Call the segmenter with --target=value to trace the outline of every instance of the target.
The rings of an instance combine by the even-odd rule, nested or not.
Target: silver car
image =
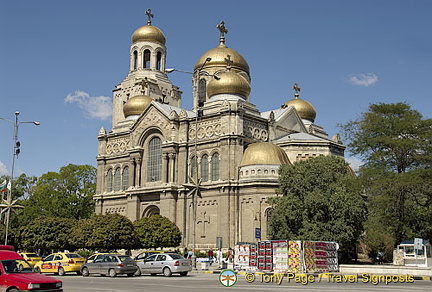
[[[169,277],[174,273],[178,273],[182,276],[187,276],[188,272],[192,270],[192,264],[190,260],[186,259],[182,256],[174,253],[160,253],[151,255],[142,260],[136,261],[139,268],[135,274],[136,275],[140,275],[145,273],[153,275],[160,274]]]
[[[125,274],[131,278],[138,269],[136,262],[130,257],[125,255],[111,254],[102,254],[95,257],[94,261],[90,263],[86,263],[81,266],[80,271],[85,278],[91,274],[109,275],[111,277],[115,277],[119,274]]]

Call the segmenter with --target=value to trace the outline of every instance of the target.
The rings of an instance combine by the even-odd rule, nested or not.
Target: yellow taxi
[[[41,261],[37,262],[34,267],[37,272],[42,273],[55,273],[62,277],[65,273],[70,272],[75,272],[80,275],[80,269],[81,265],[85,263],[86,259],[75,253],[54,253],[46,257]]]
[[[42,260],[42,257],[41,257],[35,253],[23,252],[19,252],[19,255],[23,257],[30,265],[34,267],[36,263]]]

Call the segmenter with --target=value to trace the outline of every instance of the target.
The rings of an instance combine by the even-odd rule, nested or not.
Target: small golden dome
[[[293,99],[288,101],[283,104],[282,107],[283,108],[291,106],[294,106],[296,110],[302,119],[308,120],[312,122],[314,122],[314,121],[316,117],[316,111],[312,105],[312,104],[305,100],[299,98],[295,98]]]
[[[231,65],[232,68],[240,70],[245,71],[249,74],[249,66],[245,59],[236,51],[227,47],[222,43],[217,47],[208,51],[199,58],[195,65],[194,70],[200,69],[203,65],[205,63],[204,67],[202,69],[206,68],[215,67],[221,67],[226,68],[227,63],[225,59],[229,55],[232,62]],[[212,58],[209,62],[205,62],[208,57]]]
[[[269,165],[267,164],[273,165],[290,164],[288,157],[284,150],[280,147],[270,142],[257,142],[249,145],[245,151],[242,159],[241,166],[252,165]]]
[[[250,91],[251,89],[249,83],[245,78],[238,74],[232,71],[227,71],[216,75],[220,79],[213,79],[208,83],[207,88],[207,93],[209,97],[213,96],[217,94],[237,94],[245,98],[249,97]]]
[[[133,115],[140,115],[150,104],[154,99],[148,96],[144,95],[138,95],[131,98],[124,104],[123,109],[124,114],[126,118]]]
[[[141,41],[146,41],[155,42],[160,44],[165,45],[166,41],[165,37],[161,30],[155,26],[151,25],[152,24],[148,24],[138,28],[133,34],[132,37],[132,42],[135,43]]]

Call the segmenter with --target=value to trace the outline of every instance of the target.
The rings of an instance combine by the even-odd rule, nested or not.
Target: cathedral
[[[152,24],[153,15],[149,9],[146,13],[148,22],[133,32],[129,54],[130,58],[129,71],[124,80],[113,89],[112,129],[108,132],[102,127],[98,133],[97,177],[97,189],[94,197],[97,214],[119,213],[133,220],[158,214],[167,217],[178,226],[182,234],[182,246],[190,248],[232,247],[238,242],[254,242],[267,239],[268,224],[272,209],[267,202],[268,197],[277,195],[279,166],[318,156],[334,155],[343,157],[345,148],[337,135],[330,139],[324,129],[315,123],[316,111],[312,104],[300,97],[300,89],[297,83],[293,85],[293,98],[282,105],[275,105],[273,110],[261,112],[250,99],[251,83],[251,72],[247,61],[236,51],[226,45],[225,37],[228,31],[223,21],[215,28],[215,47],[206,52],[196,61],[192,77],[193,97],[193,107],[190,111],[181,107],[182,95],[180,88],[170,82],[166,65],[166,39],[162,31]]]

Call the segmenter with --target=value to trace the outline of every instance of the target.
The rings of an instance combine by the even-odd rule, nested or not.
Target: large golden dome
[[[140,115],[150,104],[154,99],[148,96],[144,95],[138,95],[131,98],[124,104],[123,109],[124,114],[126,118],[133,115]]]
[[[225,68],[227,64],[226,59],[229,54],[230,58],[231,62],[232,60],[231,67],[239,70],[246,71],[249,75],[249,66],[245,59],[237,52],[235,50],[228,48],[225,44],[221,43],[219,46],[204,53],[198,60],[195,65],[194,70],[200,69],[203,65],[205,63],[204,67],[202,69],[206,68],[215,67],[223,67]],[[205,62],[208,57],[212,58],[209,62]]]
[[[152,24],[148,24],[138,28],[133,34],[132,37],[132,42],[135,43],[141,41],[146,41],[155,42],[160,44],[165,45],[166,41],[165,37],[161,30],[155,26],[151,25]]]
[[[282,148],[272,143],[268,142],[255,142],[257,143],[250,144],[245,151],[242,159],[241,166],[252,165],[269,165],[267,164],[273,165],[290,164],[290,162],[287,155]]]
[[[296,110],[302,119],[308,120],[312,122],[314,122],[314,121],[316,117],[316,111],[312,104],[305,100],[296,97],[296,98],[293,99],[286,102],[282,105],[282,109],[283,108],[290,106],[294,106]]]
[[[219,94],[236,94],[246,98],[249,97],[250,91],[251,89],[249,83],[245,78],[238,74],[232,71],[228,71],[221,73],[217,74],[218,79],[213,79],[208,83],[207,88],[207,93],[209,97]]]

